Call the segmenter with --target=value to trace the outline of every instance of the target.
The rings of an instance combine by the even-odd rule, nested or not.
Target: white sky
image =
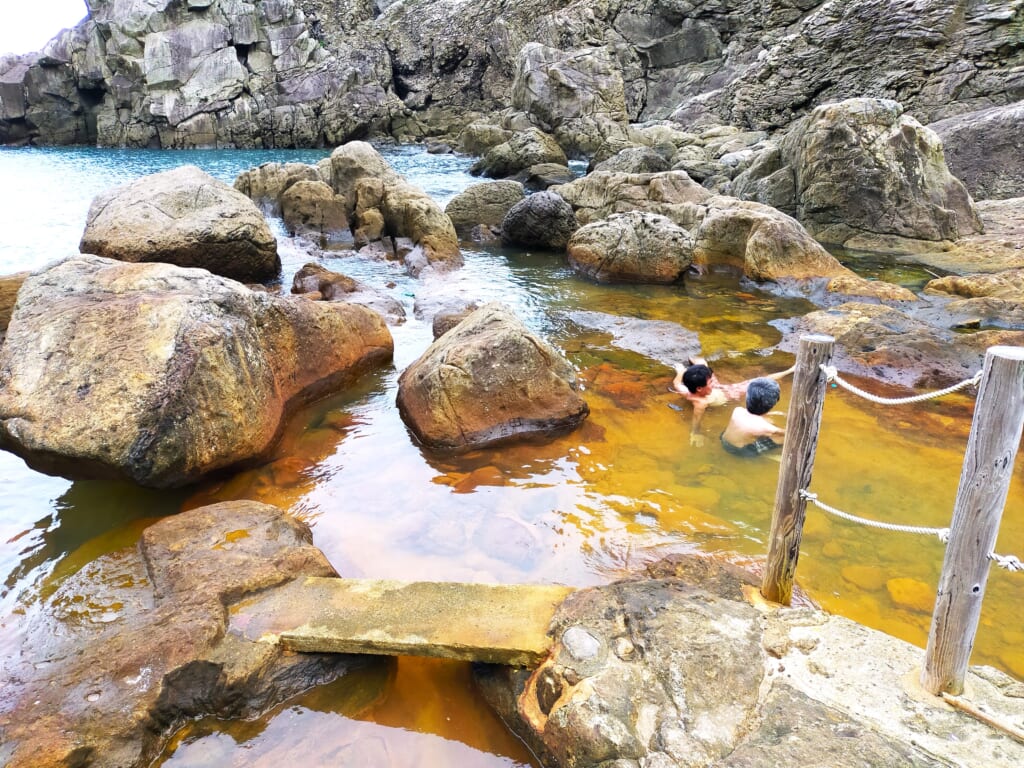
[[[42,47],[63,28],[72,27],[87,14],[84,0],[0,0],[0,53],[26,53],[38,50]]]

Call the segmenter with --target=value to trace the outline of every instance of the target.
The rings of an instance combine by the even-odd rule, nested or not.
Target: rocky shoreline
[[[1024,346],[1024,164],[1020,163],[1024,2],[889,4],[860,0],[556,3],[361,2],[193,0],[94,0],[90,17],[34,55],[0,58],[0,143],[176,148],[337,147],[318,165],[270,163],[242,173],[231,188],[190,167],[148,177],[95,198],[78,254],[35,273],[0,277],[0,445],[41,471],[77,478],[118,478],[156,489],[186,486],[251,465],[268,454],[293,410],[390,362],[404,310],[384,286],[368,286],[310,261],[281,296],[266,289],[281,267],[265,214],[279,215],[289,232],[399,265],[413,278],[443,277],[462,268],[464,243],[492,241],[559,254],[576,273],[599,283],[683,285],[695,270],[729,269],[766,290],[809,298],[818,310],[780,323],[780,350],[792,352],[801,333],[830,333],[843,371],[912,388],[944,386],[971,376],[992,344]],[[837,624],[811,607],[764,615],[743,601],[742,573],[665,565],[669,570],[574,596],[552,623],[553,655],[534,672],[479,671],[493,703],[545,762],[558,768],[773,765],[825,749],[838,765],[971,765],[972,751],[880,726],[848,703],[827,702],[781,672],[797,658],[822,679],[836,676],[802,628]],[[14,765],[145,765],[184,718],[200,715],[245,716],[349,670],[355,659],[288,655],[273,644],[240,642],[225,630],[225,610],[244,596],[305,575],[333,575],[305,528],[274,508],[239,502],[184,513],[149,528],[137,550],[110,556],[102,565],[141,586],[126,599],[132,621],[96,630],[70,612],[59,617],[71,629],[42,656],[6,668],[0,756]],[[401,375],[396,409],[423,450],[445,456],[508,443],[542,441],[581,428],[590,412],[571,365],[503,306],[468,298],[422,306],[436,339]],[[442,208],[394,171],[364,138],[424,142],[433,151],[471,154],[481,180]],[[919,292],[857,275],[857,253],[881,253],[944,271]],[[1000,736],[985,744],[985,765],[1019,764],[1020,745]],[[1019,718],[1020,684],[987,670],[981,676]],[[887,645],[842,626],[842,642]],[[940,730],[970,728],[942,710]],[[568,158],[586,158],[589,172],[577,179]]]

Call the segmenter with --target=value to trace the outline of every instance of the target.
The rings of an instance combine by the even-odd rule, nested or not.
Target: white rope
[[[817,494],[802,489],[799,493],[801,498],[811,502],[821,509],[843,519],[870,527],[891,531],[936,536],[944,543],[948,541],[949,533],[949,528],[933,528],[892,524],[858,517],[829,506],[818,500]]]
[[[798,494],[804,500],[809,501],[822,510],[848,521],[879,529],[891,531],[936,536],[944,544],[948,542],[950,533],[950,528],[933,528],[892,524],[863,518],[847,513],[825,504],[818,499],[817,494],[801,489]],[[1011,572],[1024,572],[1024,562],[1012,555],[1002,555],[992,552],[987,556],[996,566]]]
[[[976,386],[980,383],[983,372],[979,371],[972,377],[944,389],[929,393],[901,398],[883,398],[864,391],[844,380],[840,377],[835,366],[829,366],[822,364],[820,368],[829,382],[834,382],[852,393],[877,404],[888,405],[906,404],[919,402],[943,396],[972,385]]]
[[[999,567],[1011,572],[1024,572],[1024,564],[1016,557],[1012,555],[1002,556],[993,552],[988,557]]]

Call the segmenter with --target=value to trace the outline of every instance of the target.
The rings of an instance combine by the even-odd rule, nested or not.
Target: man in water
[[[671,389],[681,394],[693,404],[693,413],[690,437],[690,445],[701,448],[706,440],[700,432],[701,423],[705,412],[709,407],[716,407],[739,401],[745,397],[750,380],[732,384],[721,384],[704,358],[694,357],[689,359],[687,368],[681,365],[675,365],[676,374]],[[774,380],[780,379],[794,371],[795,365],[785,371],[769,375],[767,379]]]
[[[780,398],[780,388],[777,381],[763,377],[751,380],[748,384],[746,394],[746,407],[736,407],[726,428],[720,436],[721,442],[726,451],[736,456],[756,456],[781,446],[785,431],[771,422],[767,417]]]

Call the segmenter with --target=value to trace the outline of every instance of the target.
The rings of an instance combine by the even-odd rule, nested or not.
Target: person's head
[[[695,394],[701,389],[710,385],[714,374],[708,365],[700,364],[688,366],[684,372],[682,378],[682,382],[690,392]]]
[[[780,387],[777,381],[766,378],[756,378],[749,382],[746,394],[746,409],[753,415],[763,415],[769,412],[777,403],[780,397]]]

